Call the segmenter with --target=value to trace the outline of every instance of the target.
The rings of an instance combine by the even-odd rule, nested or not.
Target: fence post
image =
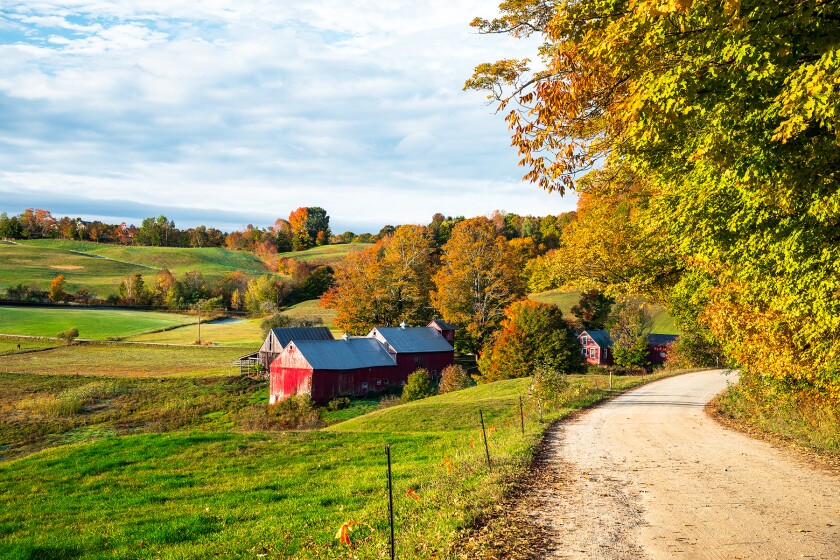
[[[395,548],[394,525],[393,497],[392,486],[392,478],[391,459],[390,444],[386,444],[385,449],[387,460],[388,501],[388,506],[390,530],[390,556],[391,560],[395,560]]]
[[[488,465],[488,469],[491,470],[491,462],[489,453],[489,449],[485,427],[482,410],[479,408],[480,420],[484,442],[487,463]]]
[[[525,433],[524,430],[524,421],[523,402],[521,394],[519,397],[520,419],[521,434],[522,433],[523,437]]]

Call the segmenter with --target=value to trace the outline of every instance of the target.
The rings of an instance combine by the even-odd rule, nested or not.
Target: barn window
[[[414,363],[417,364],[421,363],[421,357],[419,356],[415,356],[414,359]]]
[[[590,348],[589,351],[589,357],[592,359],[596,358],[596,349],[594,348]]]
[[[361,385],[362,390],[367,390],[368,388],[368,382],[362,382]]]
[[[376,382],[377,386],[381,386],[382,385],[382,381],[383,380],[379,379],[378,378]]]

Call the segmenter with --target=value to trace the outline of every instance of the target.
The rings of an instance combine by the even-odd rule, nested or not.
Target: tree
[[[58,302],[65,301],[68,296],[65,290],[65,279],[64,275],[58,275],[50,282],[49,299],[54,302]]]
[[[289,289],[285,281],[278,278],[267,275],[263,275],[254,278],[249,281],[245,296],[245,305],[248,310],[254,313],[269,312],[275,311],[282,306],[289,293]]]
[[[438,389],[439,394],[461,390],[469,387],[473,385],[472,379],[464,368],[460,365],[454,364],[445,367],[441,373],[441,378]]]
[[[578,303],[570,309],[572,313],[584,329],[593,329],[600,330],[604,329],[610,314],[614,300],[597,290],[590,290],[581,293]]]
[[[523,300],[514,303],[505,310],[505,319],[496,337],[486,345],[478,362],[483,381],[493,381],[532,375],[535,368],[540,365],[566,373],[581,371],[583,364],[579,344],[573,332],[564,320],[560,309],[556,306],[527,300]]]
[[[503,317],[505,308],[524,294],[519,270],[507,240],[497,234],[491,221],[483,216],[463,221],[454,226],[450,239],[442,249],[441,268],[432,278],[436,288],[432,295],[432,303],[440,312],[446,321],[461,325],[462,329],[456,341],[456,349],[474,353],[486,338],[497,328]]]
[[[435,391],[434,383],[430,374],[426,369],[421,368],[416,370],[408,376],[407,382],[403,389],[402,396],[402,402],[408,402],[425,398],[434,395]]]
[[[139,273],[127,276],[123,279],[118,288],[118,293],[121,299],[130,305],[142,305],[147,303],[147,293],[142,275]]]
[[[77,328],[71,328],[57,334],[57,338],[64,340],[67,345],[70,346],[79,335],[79,332]]]
[[[609,333],[613,343],[612,350],[614,364],[621,368],[627,368],[645,366],[647,362],[648,350],[648,344],[647,335],[651,332],[652,321],[644,305],[637,301],[626,301],[616,304],[609,319]]]
[[[421,226],[404,225],[396,229],[394,233],[366,249],[349,253],[343,265],[335,271],[335,284],[323,295],[322,305],[338,310],[334,324],[352,334],[365,334],[371,327],[396,325],[401,323],[416,324],[428,321],[431,316],[429,301],[431,286],[431,240],[425,228]]]

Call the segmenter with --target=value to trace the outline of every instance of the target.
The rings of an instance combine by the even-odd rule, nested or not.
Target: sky
[[[534,55],[536,42],[476,34],[468,23],[476,16],[493,17],[499,1],[310,0],[306,2],[265,0],[4,0],[0,5],[0,211],[16,214],[28,207],[46,208],[55,214],[138,224],[143,217],[165,214],[181,228],[203,224],[230,231],[250,224],[266,226],[300,206],[321,206],[329,212],[333,231],[376,232],[385,224],[428,223],[433,214],[476,216],[497,210],[545,216],[574,209],[575,197],[546,193],[520,178],[524,174],[503,119],[480,93],[461,90],[477,63]]]

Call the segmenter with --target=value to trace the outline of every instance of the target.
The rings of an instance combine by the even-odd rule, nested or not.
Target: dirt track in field
[[[781,559],[812,558],[830,560],[840,559],[840,478],[813,468],[787,451],[724,428],[705,414],[704,405],[736,378],[720,371],[692,373],[657,382],[623,395],[550,432],[541,465],[550,472],[541,478],[543,483],[526,491],[528,517],[550,541],[542,543],[537,557],[556,559]]]

